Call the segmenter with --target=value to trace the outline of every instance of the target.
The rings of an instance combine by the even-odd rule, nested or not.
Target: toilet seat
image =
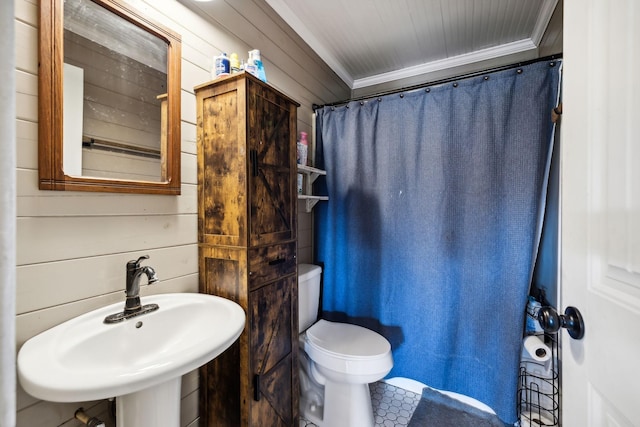
[[[387,374],[393,365],[390,344],[383,336],[366,328],[356,325],[333,322],[321,319],[307,330],[305,335],[304,346],[305,351],[311,359],[319,365],[339,373],[354,375]]]

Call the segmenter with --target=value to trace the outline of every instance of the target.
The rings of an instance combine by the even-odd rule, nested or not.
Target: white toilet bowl
[[[380,380],[389,373],[393,365],[390,344],[384,337],[373,331],[356,325],[318,320],[318,311],[320,299],[320,289],[321,267],[314,265],[298,264],[299,299],[300,367],[300,404],[302,417],[322,427],[374,427],[374,421],[368,384]]]
[[[374,420],[368,384],[379,380],[389,373],[393,365],[390,344],[385,338],[373,331],[356,325],[326,321],[321,319],[307,330],[302,336],[303,350],[305,355],[300,358],[306,365],[302,367],[301,378],[306,377],[314,384],[301,398],[303,416],[322,427],[374,427]],[[322,394],[323,400],[321,407],[317,401],[317,394]]]

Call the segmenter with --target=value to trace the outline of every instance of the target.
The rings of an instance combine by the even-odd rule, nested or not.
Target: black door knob
[[[571,337],[578,340],[583,338],[585,329],[582,315],[578,309],[570,306],[566,308],[564,315],[559,315],[553,307],[546,306],[539,309],[537,319],[543,330],[548,333],[554,334],[558,332],[560,328],[566,328]]]

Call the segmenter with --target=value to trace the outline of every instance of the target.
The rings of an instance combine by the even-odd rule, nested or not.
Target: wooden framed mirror
[[[43,190],[64,190],[178,195],[181,189],[180,168],[181,37],[133,8],[122,0],[40,0],[39,42],[39,188]]]

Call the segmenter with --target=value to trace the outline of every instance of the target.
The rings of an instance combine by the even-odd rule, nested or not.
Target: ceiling
[[[539,56],[541,42],[559,0],[319,0],[265,0],[281,17],[334,71],[353,91],[359,89],[494,59],[525,55],[532,58]]]

